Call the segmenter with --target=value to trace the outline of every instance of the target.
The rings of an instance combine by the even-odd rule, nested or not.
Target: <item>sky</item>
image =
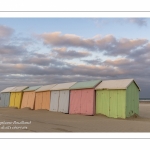
[[[27,86],[44,85],[56,83],[72,82],[77,81],[95,80],[99,79],[104,80],[109,80],[126,79],[130,78],[134,79],[141,89],[140,94],[140,98],[150,98],[150,46],[150,18],[145,18],[89,18],[84,18],[0,18],[0,91],[7,87],[16,86]]]

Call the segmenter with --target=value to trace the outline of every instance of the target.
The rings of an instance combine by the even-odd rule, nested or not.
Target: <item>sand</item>
[[[88,116],[80,115],[72,115],[55,112],[51,112],[46,110],[33,110],[26,108],[22,109],[10,108],[0,108],[0,132],[150,132],[150,102],[140,102],[139,107],[139,116],[137,117],[133,117],[125,119],[119,119],[109,118],[103,115]]]

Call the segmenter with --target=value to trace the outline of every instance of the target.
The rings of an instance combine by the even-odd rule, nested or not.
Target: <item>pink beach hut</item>
[[[94,81],[78,82],[72,86],[70,88],[71,92],[70,93],[70,101],[69,114],[77,114],[90,115],[94,115],[95,113],[95,90],[94,88],[102,81],[100,80],[92,80]]]

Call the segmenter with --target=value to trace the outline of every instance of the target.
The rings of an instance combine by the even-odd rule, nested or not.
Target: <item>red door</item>
[[[80,114],[81,112],[81,102],[80,104],[81,96],[81,90],[71,90],[70,95],[70,105],[69,114]]]
[[[87,99],[86,103],[87,109],[87,113],[85,114],[90,115],[94,115],[95,113],[95,90],[93,89],[88,89],[86,92],[87,98],[85,99]]]

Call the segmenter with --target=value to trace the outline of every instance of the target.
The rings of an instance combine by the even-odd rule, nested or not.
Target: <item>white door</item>
[[[60,92],[59,102],[59,106],[58,110],[59,112],[68,113],[69,111],[69,90],[63,90],[61,91]]]
[[[0,107],[5,107],[5,93],[1,93],[0,103]]]
[[[51,96],[50,107],[50,111],[53,111],[57,112],[58,111],[59,97],[59,91],[51,91]]]
[[[10,97],[10,93],[4,93],[6,94],[5,97],[5,104],[4,105],[5,107],[9,107]]]

